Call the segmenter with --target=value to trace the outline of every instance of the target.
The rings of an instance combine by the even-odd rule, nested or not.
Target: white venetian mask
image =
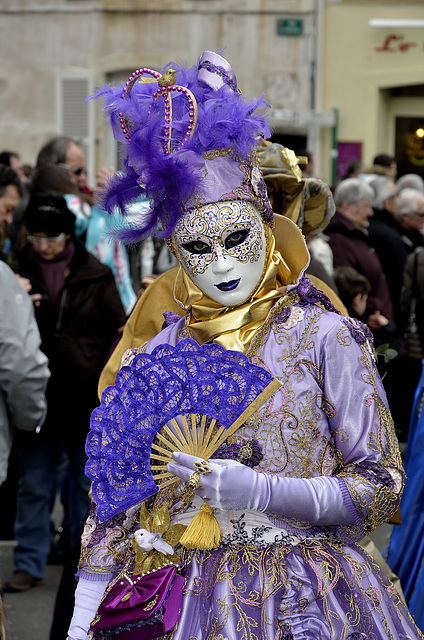
[[[209,297],[224,306],[232,307],[241,304],[249,298],[256,288],[262,276],[266,255],[266,244],[264,228],[259,212],[248,201],[235,201],[209,204],[197,209],[189,210],[177,224],[173,236],[174,244],[183,266],[196,285]]]

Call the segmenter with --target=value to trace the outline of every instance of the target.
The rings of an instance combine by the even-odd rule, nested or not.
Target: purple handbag
[[[89,636],[96,640],[105,640],[119,636],[119,640],[150,640],[171,631],[176,625],[180,612],[184,579],[182,575],[177,574],[178,565],[168,565],[146,574],[137,574],[130,576],[123,572],[114,581],[101,602],[94,620],[91,624]]]

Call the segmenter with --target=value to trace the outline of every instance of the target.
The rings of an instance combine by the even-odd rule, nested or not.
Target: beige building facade
[[[100,101],[85,102],[85,98],[106,82],[122,82],[134,70],[144,66],[159,69],[171,60],[193,64],[204,49],[220,51],[232,62],[240,87],[248,98],[265,94],[271,106],[271,116],[275,139],[291,148],[308,147],[315,153],[315,173],[331,183],[337,171],[337,150],[339,154],[339,168],[358,152],[366,164],[379,152],[396,153],[402,137],[409,140],[409,156],[420,162],[420,141],[413,137],[408,127],[418,129],[419,119],[424,112],[424,28],[424,3],[338,0],[3,0],[0,4],[0,149],[19,151],[23,161],[34,163],[39,148],[52,136],[62,133],[78,139],[86,147],[89,178],[92,185],[97,167],[118,165],[118,151],[102,114]],[[399,26],[401,20],[413,20],[413,26]],[[381,20],[398,21],[387,27],[381,26]]]
[[[52,135],[65,134],[80,139],[87,149],[89,174],[92,181],[97,167],[117,165],[117,150],[102,114],[100,101],[85,102],[85,97],[106,82],[125,81],[131,72],[143,66],[159,69],[171,60],[193,64],[203,50],[221,51],[232,62],[241,90],[250,98],[265,93],[274,110],[284,110],[283,119],[274,118],[276,134],[292,133],[306,137],[308,128],[303,122],[300,127],[292,123],[294,110],[310,111],[314,102],[317,52],[316,28],[318,3],[314,0],[3,0],[0,10],[0,58],[0,101],[2,117],[0,125],[0,147],[20,152],[24,161],[34,162],[38,150]]]
[[[379,153],[388,153],[396,156],[401,173],[415,172],[424,175],[424,3],[420,2],[328,2],[325,13],[325,32],[323,60],[323,107],[327,109],[336,108],[338,113],[336,140],[339,153],[339,174],[350,158],[359,155],[366,166],[371,164],[374,156]],[[330,155],[334,142],[327,130],[324,145]]]

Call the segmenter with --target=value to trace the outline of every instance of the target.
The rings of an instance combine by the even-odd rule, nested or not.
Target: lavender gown
[[[325,310],[316,304],[316,290],[305,279],[276,304],[252,344],[248,354],[252,362],[267,369],[282,382],[282,387],[236,435],[238,444],[253,439],[263,453],[258,468],[269,473],[292,477],[337,476],[339,493],[329,490],[321,496],[334,511],[334,523],[341,503],[351,513],[351,525],[331,526],[250,511],[216,512],[224,533],[223,544],[216,550],[194,552],[187,567],[182,609],[177,629],[167,637],[177,640],[411,640],[423,637],[393,587],[377,564],[356,543],[386,520],[396,508],[404,480],[397,441],[365,328],[356,321]],[[127,533],[138,528],[136,506],[100,525],[93,509],[86,525],[79,574],[90,580],[110,580],[120,568],[109,543],[117,532]],[[150,352],[159,344],[175,345],[188,336],[182,319],[178,319],[145,345],[143,351]],[[172,523],[187,523],[198,509],[201,501],[194,499],[186,513],[177,502],[171,510]],[[127,364],[138,350],[126,354]]]

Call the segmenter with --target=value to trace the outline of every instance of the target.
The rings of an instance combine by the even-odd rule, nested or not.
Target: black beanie
[[[65,198],[59,194],[44,192],[32,197],[29,202],[25,214],[25,223],[29,233],[44,233],[49,237],[54,237],[64,233],[73,235],[76,217],[68,208]]]

